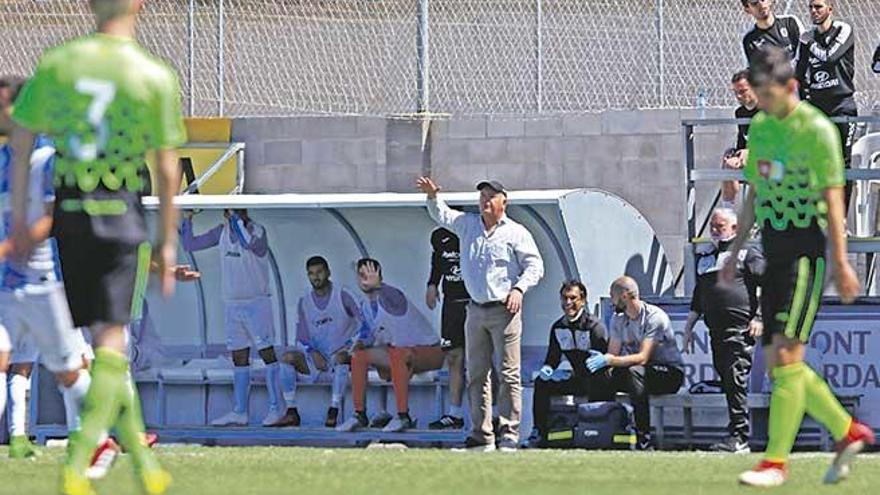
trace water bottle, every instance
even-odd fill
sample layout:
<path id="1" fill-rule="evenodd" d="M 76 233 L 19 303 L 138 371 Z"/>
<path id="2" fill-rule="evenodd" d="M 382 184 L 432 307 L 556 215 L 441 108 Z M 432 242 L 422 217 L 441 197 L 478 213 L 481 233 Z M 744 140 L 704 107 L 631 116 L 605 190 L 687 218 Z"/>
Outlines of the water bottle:
<path id="1" fill-rule="evenodd" d="M 700 119 L 706 118 L 706 110 L 708 103 L 708 98 L 706 92 L 704 88 L 700 88 L 697 97 L 697 103 L 698 115 Z"/>

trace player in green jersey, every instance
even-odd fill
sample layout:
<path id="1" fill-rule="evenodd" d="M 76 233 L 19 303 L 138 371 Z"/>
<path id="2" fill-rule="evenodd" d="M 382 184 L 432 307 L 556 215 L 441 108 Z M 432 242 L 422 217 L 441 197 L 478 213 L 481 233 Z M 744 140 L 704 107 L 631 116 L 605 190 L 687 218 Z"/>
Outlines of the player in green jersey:
<path id="1" fill-rule="evenodd" d="M 140 200 L 145 184 L 145 154 L 151 150 L 157 152 L 160 222 L 154 255 L 163 293 L 168 296 L 173 289 L 174 272 L 167 269 L 175 261 L 177 216 L 171 200 L 180 181 L 175 149 L 185 141 L 177 80 L 172 70 L 142 49 L 134 39 L 136 18 L 145 0 L 89 0 L 97 21 L 98 31 L 44 52 L 35 72 L 18 97 L 12 118 L 17 125 L 11 139 L 15 157 L 13 185 L 13 243 L 15 256 L 24 257 L 32 247 L 24 225 L 27 159 L 36 131 L 52 136 L 56 147 L 55 185 L 56 197 L 53 215 L 53 235 L 57 240 L 68 301 L 75 325 L 91 328 L 96 348 L 91 383 L 83 404 L 81 429 L 72 435 L 62 479 L 62 492 L 74 495 L 94 493 L 85 473 L 100 439 L 113 427 L 131 457 L 146 493 L 164 493 L 171 480 L 144 443 L 144 427 L 138 399 L 127 379 L 130 367 L 126 356 L 124 326 L 129 323 L 136 282 L 145 278 L 150 261 L 145 214 Z"/>
<path id="2" fill-rule="evenodd" d="M 798 87 L 787 53 L 775 48 L 767 48 L 752 58 L 750 81 L 757 93 L 762 111 L 751 122 L 748 161 L 743 173 L 751 187 L 741 215 L 739 233 L 730 249 L 734 254 L 742 249 L 755 222 L 760 226 L 767 265 L 762 285 L 763 342 L 773 382 L 770 410 L 768 446 L 763 460 L 756 468 L 741 474 L 740 483 L 756 486 L 778 486 L 786 481 L 786 464 L 805 412 L 827 427 L 837 442 L 837 456 L 825 476 L 825 483 L 834 483 L 847 476 L 854 456 L 875 439 L 872 430 L 864 424 L 854 421 L 835 397 L 824 380 L 804 363 L 805 348 L 819 307 L 824 287 L 826 242 L 830 242 L 831 261 L 838 294 L 844 303 L 852 303 L 860 289 L 856 274 L 848 262 L 844 221 L 843 187 L 845 182 L 839 135 L 834 125 L 816 108 L 798 98 Z M 732 256 L 721 274 L 722 282 L 732 280 L 736 258 Z"/>

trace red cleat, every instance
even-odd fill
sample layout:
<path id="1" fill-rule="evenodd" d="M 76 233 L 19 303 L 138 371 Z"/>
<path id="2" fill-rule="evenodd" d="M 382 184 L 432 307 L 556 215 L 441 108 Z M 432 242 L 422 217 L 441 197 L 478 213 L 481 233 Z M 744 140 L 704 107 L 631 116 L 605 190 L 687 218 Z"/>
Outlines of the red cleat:
<path id="1" fill-rule="evenodd" d="M 873 430 L 868 426 L 859 422 L 854 419 L 846 436 L 836 444 L 835 450 L 837 454 L 832 464 L 827 471 L 823 481 L 827 484 L 834 484 L 848 477 L 850 473 L 851 464 L 856 455 L 862 451 L 866 446 L 875 444 L 875 436 Z"/>
<path id="2" fill-rule="evenodd" d="M 86 472 L 87 479 L 103 479 L 108 473 L 120 452 L 120 448 L 113 438 L 108 438 L 102 443 L 101 443 L 95 452 L 90 465 Z"/>
<path id="3" fill-rule="evenodd" d="M 145 445 L 150 448 L 152 448 L 159 442 L 159 438 L 157 434 L 146 432 L 144 436 Z"/>

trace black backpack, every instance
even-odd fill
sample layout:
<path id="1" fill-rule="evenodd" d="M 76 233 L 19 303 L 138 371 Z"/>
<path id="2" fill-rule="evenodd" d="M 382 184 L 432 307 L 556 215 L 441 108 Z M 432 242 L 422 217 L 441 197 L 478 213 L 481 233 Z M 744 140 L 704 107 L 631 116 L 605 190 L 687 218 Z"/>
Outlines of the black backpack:
<path id="1" fill-rule="evenodd" d="M 612 401 L 607 402 L 595 402 L 580 404 L 578 408 L 579 419 L 574 431 L 574 444 L 576 448 L 608 450 L 626 450 L 635 448 L 636 436 L 631 406 Z"/>

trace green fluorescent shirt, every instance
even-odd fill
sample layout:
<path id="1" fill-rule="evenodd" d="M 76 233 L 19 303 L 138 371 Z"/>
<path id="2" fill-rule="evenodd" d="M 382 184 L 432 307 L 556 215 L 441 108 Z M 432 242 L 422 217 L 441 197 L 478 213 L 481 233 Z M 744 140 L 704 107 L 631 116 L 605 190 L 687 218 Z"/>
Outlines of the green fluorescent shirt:
<path id="1" fill-rule="evenodd" d="M 748 147 L 748 161 L 744 171 L 745 178 L 754 188 L 756 196 L 755 211 L 757 225 L 780 232 L 819 227 L 823 230 L 827 225 L 827 206 L 823 194 L 824 190 L 834 187 L 842 187 L 845 183 L 844 168 L 840 139 L 837 129 L 828 118 L 812 105 L 802 102 L 785 119 L 779 119 L 761 111 L 751 122 Z"/>
<path id="2" fill-rule="evenodd" d="M 133 241 L 145 236 L 145 232 L 137 233 L 144 223 L 143 218 L 131 218 L 132 213 L 142 216 L 139 198 L 147 176 L 145 156 L 149 150 L 177 148 L 186 141 L 181 110 L 179 85 L 173 70 L 148 53 L 135 40 L 97 33 L 78 38 L 49 50 L 42 55 L 34 75 L 23 88 L 15 104 L 12 119 L 32 131 L 46 133 L 54 139 L 57 151 L 55 171 L 56 203 L 56 221 L 80 224 L 69 228 L 90 226 L 93 233 L 103 237 L 126 238 Z M 86 225 L 84 216 L 92 217 Z M 125 223 L 135 219 L 135 226 Z"/>

